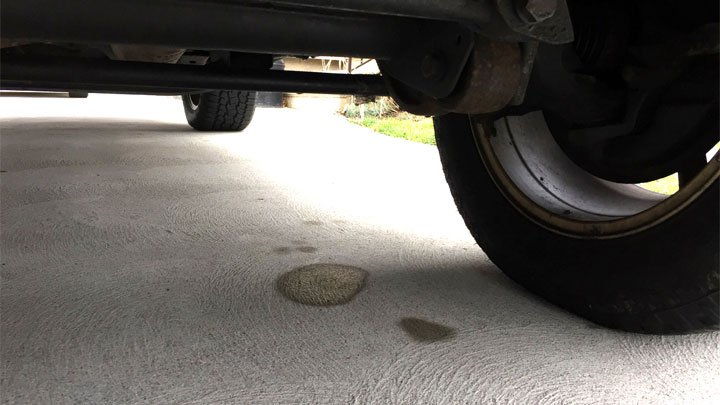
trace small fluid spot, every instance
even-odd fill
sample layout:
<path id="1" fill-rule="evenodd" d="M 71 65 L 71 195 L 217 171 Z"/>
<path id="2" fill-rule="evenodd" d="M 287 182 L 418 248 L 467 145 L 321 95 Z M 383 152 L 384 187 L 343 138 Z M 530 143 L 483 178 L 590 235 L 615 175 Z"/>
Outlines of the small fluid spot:
<path id="1" fill-rule="evenodd" d="M 399 325 L 411 338 L 419 342 L 430 343 L 448 339 L 455 337 L 456 333 L 455 329 L 442 325 L 417 318 L 404 318 L 400 320 Z"/>
<path id="2" fill-rule="evenodd" d="M 335 264 L 312 264 L 293 270 L 282 275 L 277 279 L 276 287 L 281 294 L 291 300 L 303 304 L 317 306 L 328 306 L 344 304 L 349 302 L 364 288 L 367 272 L 361 269 L 351 266 Z"/>
<path id="3" fill-rule="evenodd" d="M 319 226 L 323 225 L 323 222 L 315 220 L 312 220 L 308 221 L 304 221 L 303 223 L 307 225 Z"/>
<path id="4" fill-rule="evenodd" d="M 288 247 L 279 247 L 274 249 L 273 248 L 273 252 L 279 254 L 284 254 L 282 255 L 289 254 L 292 252 L 292 248 Z"/>
<path id="5" fill-rule="evenodd" d="M 310 246 L 301 246 L 297 248 L 296 249 L 296 250 L 304 253 L 312 253 L 317 251 L 318 249 L 314 247 Z"/>

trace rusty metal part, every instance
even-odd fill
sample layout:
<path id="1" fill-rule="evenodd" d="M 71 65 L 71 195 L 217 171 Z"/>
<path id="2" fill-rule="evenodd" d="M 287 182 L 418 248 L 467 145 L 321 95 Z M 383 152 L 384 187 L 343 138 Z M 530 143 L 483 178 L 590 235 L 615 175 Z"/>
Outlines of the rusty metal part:
<path id="1" fill-rule="evenodd" d="M 503 108 L 513 99 L 521 83 L 523 75 L 523 60 L 520 46 L 516 43 L 498 42 L 477 38 L 464 73 L 460 80 L 456 89 L 449 97 L 438 100 L 439 105 L 447 111 L 469 114 L 479 114 L 495 112 Z"/>
<path id="2" fill-rule="evenodd" d="M 451 112 L 469 114 L 484 114 L 499 111 L 517 97 L 523 82 L 523 66 L 529 62 L 523 58 L 523 53 L 519 44 L 515 43 L 493 41 L 477 36 L 471 54 L 456 87 L 449 96 L 439 99 L 427 96 L 419 90 L 404 84 L 384 71 L 382 73 L 391 95 L 402 109 L 416 115 L 439 115 Z"/>

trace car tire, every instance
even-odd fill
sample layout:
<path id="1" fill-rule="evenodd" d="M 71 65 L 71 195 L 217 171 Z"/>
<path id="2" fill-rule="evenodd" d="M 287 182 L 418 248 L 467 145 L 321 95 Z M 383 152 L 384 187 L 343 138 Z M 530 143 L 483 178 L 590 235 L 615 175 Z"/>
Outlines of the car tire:
<path id="1" fill-rule="evenodd" d="M 242 131 L 249 125 L 254 114 L 256 98 L 256 92 L 247 91 L 221 90 L 199 93 L 182 95 L 185 114 L 188 123 L 195 129 L 201 131 Z"/>
<path id="2" fill-rule="evenodd" d="M 541 140 L 535 138 L 533 125 L 512 124 L 507 117 L 490 123 L 480 123 L 467 115 L 450 114 L 435 118 L 437 145 L 447 181 L 460 213 L 476 241 L 490 259 L 512 279 L 551 302 L 601 325 L 628 331 L 647 333 L 682 333 L 718 327 L 719 321 L 718 277 L 719 263 L 719 193 L 717 173 L 709 172 L 710 177 L 704 189 L 670 215 L 637 229 L 604 235 L 597 231 L 582 235 L 556 229 L 524 211 L 497 177 L 508 173 L 496 173 L 481 146 L 486 139 L 498 142 L 499 131 L 518 132 L 508 145 L 516 148 L 519 137 L 530 138 L 532 147 L 541 149 Z M 709 161 L 707 170 L 717 170 L 718 154 Z M 542 213 L 547 219 L 560 216 L 551 212 Z"/>

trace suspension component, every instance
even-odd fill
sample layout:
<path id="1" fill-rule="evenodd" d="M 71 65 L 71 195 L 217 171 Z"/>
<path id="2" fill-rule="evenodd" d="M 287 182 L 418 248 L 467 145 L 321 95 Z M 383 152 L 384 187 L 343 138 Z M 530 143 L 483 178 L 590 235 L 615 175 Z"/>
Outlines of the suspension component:
<path id="1" fill-rule="evenodd" d="M 524 60 L 520 45 L 516 43 L 493 41 L 476 35 L 473 47 L 463 71 L 453 91 L 443 97 L 434 97 L 424 93 L 415 86 L 411 87 L 405 84 L 401 78 L 397 78 L 380 65 L 383 74 L 387 76 L 386 80 L 391 94 L 402 108 L 412 113 L 420 115 L 438 115 L 451 112 L 469 114 L 486 114 L 501 110 L 516 97 L 524 76 L 523 67 L 528 61 Z"/>

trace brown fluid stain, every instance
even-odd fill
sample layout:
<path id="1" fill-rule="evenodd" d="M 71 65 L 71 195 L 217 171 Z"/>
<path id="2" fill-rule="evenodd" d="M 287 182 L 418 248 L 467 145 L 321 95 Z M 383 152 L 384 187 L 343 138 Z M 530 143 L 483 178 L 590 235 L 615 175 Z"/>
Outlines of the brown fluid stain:
<path id="1" fill-rule="evenodd" d="M 280 276 L 276 282 L 276 288 L 282 295 L 291 300 L 303 304 L 317 306 L 328 306 L 344 304 L 352 300 L 364 287 L 368 273 L 364 270 L 351 266 L 335 264 L 311 264 L 288 272 Z"/>
<path id="2" fill-rule="evenodd" d="M 279 254 L 286 255 L 291 253 L 292 252 L 292 248 L 288 247 L 277 247 L 279 248 L 274 248 L 273 251 L 274 253 Z"/>
<path id="3" fill-rule="evenodd" d="M 317 252 L 317 248 L 310 246 L 302 246 L 294 248 L 292 247 L 282 246 L 284 247 L 278 247 L 273 249 L 274 253 L 282 255 L 286 255 L 290 254 L 294 251 L 305 253 L 312 253 Z"/>
<path id="4" fill-rule="evenodd" d="M 307 225 L 320 226 L 324 224 L 323 222 L 315 220 L 311 220 L 307 221 L 302 222 Z"/>
<path id="5" fill-rule="evenodd" d="M 454 338 L 456 334 L 456 330 L 452 328 L 439 324 L 417 318 L 406 317 L 400 320 L 398 324 L 410 337 L 416 341 L 424 343 L 431 343 L 443 340 Z"/>

